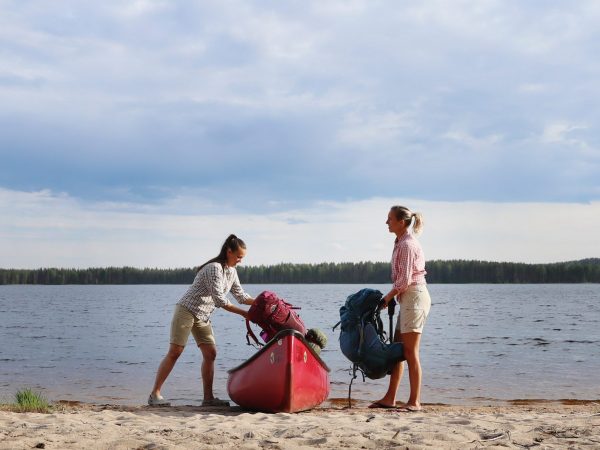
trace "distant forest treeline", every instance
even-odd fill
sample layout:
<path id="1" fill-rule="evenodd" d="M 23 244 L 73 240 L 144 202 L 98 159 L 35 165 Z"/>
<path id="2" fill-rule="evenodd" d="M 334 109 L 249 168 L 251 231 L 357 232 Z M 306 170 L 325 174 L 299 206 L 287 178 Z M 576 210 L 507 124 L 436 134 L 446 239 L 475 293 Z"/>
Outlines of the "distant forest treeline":
<path id="1" fill-rule="evenodd" d="M 433 283 L 600 283 L 600 257 L 583 260 L 548 264 L 533 264 L 463 260 L 435 260 L 427 262 L 427 282 Z M 44 268 L 33 270 L 9 269 L 0 269 L 0 285 L 15 284 L 48 284 L 52 285 L 71 284 L 188 284 L 193 281 L 196 271 L 192 268 L 169 269 L 120 267 L 82 269 Z M 390 262 L 358 262 L 360 263 L 279 264 L 267 266 L 239 266 L 237 270 L 242 283 L 369 283 L 373 284 L 388 283 L 390 279 Z"/>

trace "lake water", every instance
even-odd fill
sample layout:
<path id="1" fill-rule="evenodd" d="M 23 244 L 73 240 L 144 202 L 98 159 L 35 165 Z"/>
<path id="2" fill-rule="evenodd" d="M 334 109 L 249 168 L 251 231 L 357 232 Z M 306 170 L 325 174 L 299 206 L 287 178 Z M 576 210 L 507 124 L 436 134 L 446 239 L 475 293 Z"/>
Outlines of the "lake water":
<path id="1" fill-rule="evenodd" d="M 422 397 L 423 403 L 482 404 L 498 403 L 513 399 L 600 399 L 600 284 L 578 284 L 574 285 L 430 285 L 432 307 L 422 340 L 421 354 L 424 377 Z M 188 287 L 183 285 L 101 286 L 45 286 L 18 285 L 0 287 L 0 402 L 11 401 L 19 388 L 31 387 L 52 400 L 72 400 L 97 403 L 144 404 L 152 385 L 157 367 L 168 347 L 169 327 L 174 305 Z M 346 297 L 364 287 L 386 290 L 390 285 L 244 285 L 252 296 L 268 288 L 301 308 L 300 314 L 308 328 L 319 328 L 328 334 L 329 342 L 321 356 L 331 369 L 331 398 L 347 398 L 350 364 L 339 351 L 338 341 L 339 331 L 331 328 L 339 319 L 338 312 Z M 238 365 L 257 351 L 246 343 L 244 321 L 238 316 L 217 308 L 212 318 L 218 347 L 214 392 L 221 398 L 226 398 L 227 370 Z M 191 337 L 190 342 L 163 388 L 163 394 L 175 404 L 198 405 L 201 399 L 200 353 Z M 353 382 L 352 397 L 359 400 L 374 400 L 384 393 L 388 379 L 363 381 L 359 378 Z M 398 399 L 406 401 L 408 379 L 404 378 Z"/>

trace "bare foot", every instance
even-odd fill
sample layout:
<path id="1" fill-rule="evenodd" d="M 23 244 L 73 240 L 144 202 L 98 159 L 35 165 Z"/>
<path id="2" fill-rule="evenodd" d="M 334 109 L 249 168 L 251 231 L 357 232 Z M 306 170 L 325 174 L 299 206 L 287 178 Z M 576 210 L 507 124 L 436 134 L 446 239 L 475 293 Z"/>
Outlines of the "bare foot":
<path id="1" fill-rule="evenodd" d="M 401 407 L 401 411 L 406 412 L 417 412 L 422 411 L 422 407 L 419 405 L 405 405 L 402 409 Z"/>
<path id="2" fill-rule="evenodd" d="M 369 405 L 368 408 L 384 408 L 388 409 L 392 408 L 396 408 L 395 402 L 394 404 L 387 403 L 383 400 L 378 400 L 380 401 L 376 401 Z"/>

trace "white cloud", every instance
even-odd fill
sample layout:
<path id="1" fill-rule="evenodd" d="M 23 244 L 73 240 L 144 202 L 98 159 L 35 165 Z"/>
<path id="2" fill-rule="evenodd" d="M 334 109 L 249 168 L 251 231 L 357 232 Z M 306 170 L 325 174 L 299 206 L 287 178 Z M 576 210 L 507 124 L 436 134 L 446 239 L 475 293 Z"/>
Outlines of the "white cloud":
<path id="1" fill-rule="evenodd" d="M 155 0 L 135 0 L 133 1 L 125 2 L 118 5 L 114 5 L 112 9 L 114 14 L 120 16 L 127 18 L 142 16 L 146 14 L 151 14 L 168 8 L 170 2 Z"/>
<path id="2" fill-rule="evenodd" d="M 551 89 L 551 86 L 541 83 L 523 83 L 516 88 L 520 92 L 528 94 L 539 94 L 547 92 Z"/>
<path id="3" fill-rule="evenodd" d="M 265 214 L 219 213 L 192 214 L 177 201 L 175 205 L 163 204 L 171 212 L 161 212 L 161 207 L 151 207 L 144 211 L 132 210 L 125 205 L 83 204 L 68 196 L 45 191 L 28 193 L 0 189 L 0 267 L 10 268 L 116 266 L 129 265 L 139 267 L 191 267 L 217 254 L 223 239 L 233 231 L 248 243 L 247 265 L 293 262 L 388 261 L 394 237 L 387 232 L 385 222 L 389 206 L 400 203 L 424 214 L 425 228 L 420 238 L 428 259 L 470 259 L 529 262 L 554 262 L 600 256 L 600 243 L 595 239 L 597 219 L 600 215 L 600 204 L 435 202 L 412 199 L 376 198 L 360 201 L 314 203 L 304 208 Z"/>
<path id="4" fill-rule="evenodd" d="M 568 143 L 577 144 L 582 142 L 579 140 L 569 138 L 568 135 L 573 131 L 580 130 L 584 130 L 588 128 L 587 126 L 583 125 L 570 124 L 567 122 L 556 122 L 548 125 L 543 129 L 542 141 L 546 143 Z"/>
<path id="5" fill-rule="evenodd" d="M 89 3 L 67 0 L 58 9 L 47 2 L 0 1 L 0 129 L 1 183 L 4 188 L 65 191 L 76 197 L 115 198 L 123 202 L 129 192 L 187 191 L 187 198 L 202 188 L 220 194 L 232 183 L 220 184 L 215 175 L 235 169 L 233 191 L 245 190 L 236 199 L 238 206 L 261 203 L 255 198 L 295 203 L 322 198 L 333 200 L 370 198 L 397 190 L 397 173 L 404 172 L 403 194 L 416 199 L 588 201 L 598 199 L 598 111 L 597 54 L 599 8 L 591 1 L 547 6 L 514 1 L 398 2 L 343 1 L 306 3 L 138 1 Z M 523 189 L 496 189 L 502 183 Z"/>
<path id="6" fill-rule="evenodd" d="M 590 173 L 590 168 L 598 168 L 598 164 L 600 157 L 600 148 L 597 148 L 587 142 L 590 129 L 586 124 L 573 124 L 566 121 L 558 121 L 546 125 L 541 136 L 541 141 L 546 144 L 560 144 L 578 157 L 577 167 L 584 169 L 579 173 L 586 174 Z"/>
<path id="7" fill-rule="evenodd" d="M 370 149 L 378 148 L 382 144 L 387 147 L 395 142 L 401 137 L 402 133 L 413 132 L 417 131 L 414 121 L 410 113 L 401 113 L 389 111 L 388 112 L 360 114 L 357 112 L 348 113 L 344 119 L 343 127 L 338 132 L 338 138 L 341 144 L 356 147 Z"/>
<path id="8" fill-rule="evenodd" d="M 479 150 L 488 149 L 493 146 L 496 145 L 502 141 L 502 136 L 498 134 L 494 134 L 480 137 L 477 137 L 463 130 L 453 130 L 444 134 L 443 137 L 459 143 L 468 147 Z"/>

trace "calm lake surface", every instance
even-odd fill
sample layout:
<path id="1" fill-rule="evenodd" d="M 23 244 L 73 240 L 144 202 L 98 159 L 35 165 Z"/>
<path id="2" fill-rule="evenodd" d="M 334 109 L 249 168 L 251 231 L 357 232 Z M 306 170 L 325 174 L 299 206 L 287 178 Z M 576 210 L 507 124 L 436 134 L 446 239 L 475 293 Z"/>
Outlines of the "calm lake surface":
<path id="1" fill-rule="evenodd" d="M 600 284 L 578 284 L 574 285 L 429 285 L 433 305 L 422 339 L 421 357 L 424 375 L 422 399 L 424 403 L 481 404 L 499 403 L 513 399 L 600 399 Z M 170 322 L 174 306 L 188 285 L 84 286 L 17 286 L 0 286 L 0 402 L 11 401 L 19 388 L 31 387 L 52 400 L 72 400 L 97 403 L 144 404 L 152 385 L 157 367 L 168 348 Z M 244 285 L 245 290 L 254 296 L 264 290 L 272 290 L 301 309 L 300 314 L 308 328 L 321 328 L 330 340 L 321 356 L 331 369 L 331 398 L 347 398 L 350 364 L 339 351 L 339 330 L 332 331 L 346 297 L 364 287 L 386 290 L 390 285 Z M 226 399 L 227 370 L 236 366 L 257 351 L 246 343 L 244 321 L 238 316 L 217 308 L 212 317 L 219 352 L 216 366 L 215 393 Z M 188 345 L 163 389 L 163 394 L 175 404 L 197 405 L 201 402 L 200 354 L 191 336 Z M 360 376 L 352 385 L 352 398 L 360 400 L 374 400 L 385 392 L 388 379 L 363 381 Z M 398 399 L 406 401 L 408 379 L 404 378 Z"/>

